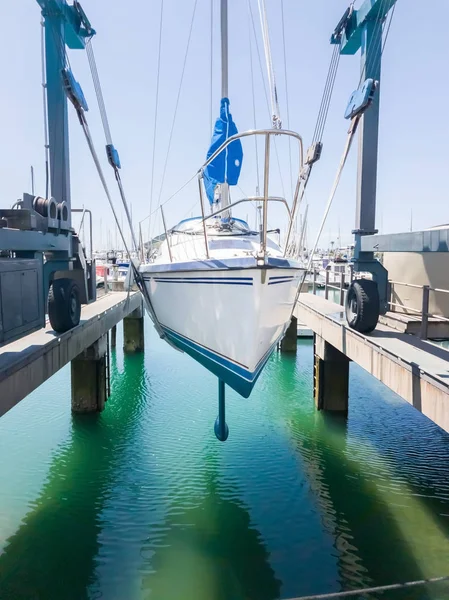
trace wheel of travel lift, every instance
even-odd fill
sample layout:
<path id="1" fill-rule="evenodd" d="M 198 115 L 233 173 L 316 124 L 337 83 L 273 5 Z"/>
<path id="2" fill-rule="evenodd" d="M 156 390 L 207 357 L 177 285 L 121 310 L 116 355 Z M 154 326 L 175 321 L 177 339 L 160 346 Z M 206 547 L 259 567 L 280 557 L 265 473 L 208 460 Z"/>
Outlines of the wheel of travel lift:
<path id="1" fill-rule="evenodd" d="M 376 281 L 365 279 L 359 279 L 352 282 L 347 291 L 345 303 L 345 311 L 348 324 L 351 328 L 361 333 L 369 333 L 373 331 L 378 323 L 379 315 L 379 295 Z"/>
<path id="2" fill-rule="evenodd" d="M 48 314 L 51 326 L 55 332 L 62 333 L 71 329 L 79 324 L 81 311 L 80 291 L 78 285 L 74 280 L 66 278 L 53 280 L 48 295 Z"/>

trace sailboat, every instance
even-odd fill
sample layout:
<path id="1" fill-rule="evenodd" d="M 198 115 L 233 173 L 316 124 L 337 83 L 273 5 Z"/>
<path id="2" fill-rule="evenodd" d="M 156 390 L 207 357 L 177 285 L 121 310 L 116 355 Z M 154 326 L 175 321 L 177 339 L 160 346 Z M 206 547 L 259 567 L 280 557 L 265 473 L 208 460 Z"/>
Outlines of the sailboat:
<path id="1" fill-rule="evenodd" d="M 214 430 L 219 440 L 227 439 L 228 430 L 224 417 L 224 392 L 225 383 L 245 398 L 249 396 L 264 366 L 290 323 L 304 267 L 300 262 L 288 256 L 270 233 L 268 226 L 268 215 L 275 204 L 285 208 L 288 223 L 285 244 L 287 249 L 296 216 L 303 164 L 303 144 L 300 134 L 276 127 L 239 133 L 231 115 L 228 94 L 227 41 L 227 0 L 221 0 L 221 32 L 222 82 L 220 112 L 215 124 L 212 140 L 205 162 L 198 171 L 199 201 L 201 215 L 181 221 L 167 231 L 163 211 L 164 239 L 153 262 L 140 265 L 140 271 L 157 330 L 174 347 L 188 354 L 219 378 L 219 416 Z M 269 195 L 270 156 L 274 136 L 284 136 L 298 144 L 298 176 L 291 207 L 284 198 Z M 263 195 L 231 200 L 230 187 L 237 185 L 243 161 L 242 138 L 261 136 L 265 145 Z M 262 206 L 261 222 L 258 231 L 253 230 L 246 221 L 233 216 L 234 206 L 254 201 Z M 206 211 L 206 197 L 211 209 Z"/>

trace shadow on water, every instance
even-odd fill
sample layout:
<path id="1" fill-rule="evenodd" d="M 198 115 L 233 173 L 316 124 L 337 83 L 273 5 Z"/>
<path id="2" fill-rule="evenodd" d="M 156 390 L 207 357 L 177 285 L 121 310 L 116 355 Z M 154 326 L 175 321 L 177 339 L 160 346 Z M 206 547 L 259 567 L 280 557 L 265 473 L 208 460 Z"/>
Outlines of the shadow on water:
<path id="1" fill-rule="evenodd" d="M 87 589 L 95 580 L 96 557 L 99 550 L 98 537 L 102 528 L 100 514 L 114 483 L 116 473 L 122 466 L 120 462 L 120 449 L 132 435 L 142 396 L 140 382 L 144 380 L 143 356 L 137 355 L 126 357 L 127 367 L 126 372 L 116 377 L 116 368 L 112 363 L 113 392 L 106 409 L 101 415 L 77 415 L 72 418 L 71 436 L 54 457 L 47 478 L 40 495 L 33 503 L 30 511 L 24 518 L 17 532 L 9 538 L 5 551 L 0 557 L 0 599 L 5 600 L 78 600 L 95 597 Z M 77 489 L 80 479 L 83 484 Z"/>
<path id="2" fill-rule="evenodd" d="M 302 381 L 298 382 L 296 360 L 284 357 L 277 367 L 284 371 L 282 393 L 277 392 L 279 407 L 291 438 L 301 458 L 302 465 L 318 507 L 323 525 L 333 538 L 340 576 L 341 590 L 393 583 L 449 574 L 448 543 L 447 537 L 428 516 L 426 508 L 410 489 L 408 499 L 385 492 L 389 482 L 379 480 L 379 474 L 370 472 L 370 459 L 361 460 L 353 451 L 355 446 L 371 443 L 368 439 L 350 440 L 347 418 L 318 411 L 312 406 L 311 364 L 308 365 L 309 378 L 304 381 L 304 364 L 300 364 Z M 370 594 L 369 598 L 384 598 L 412 600 L 449 597 L 449 587 L 444 591 L 431 586 L 381 595 Z M 441 554 L 433 563 L 420 559 L 425 553 L 419 549 L 420 540 L 425 540 L 426 533 L 437 536 L 435 542 Z M 416 515 L 401 517 L 401 503 L 406 504 L 412 500 Z M 301 358 L 310 362 L 309 354 L 302 353 Z M 425 532 L 424 524 L 431 526 Z M 316 590 L 321 593 L 331 590 Z"/>
<path id="3" fill-rule="evenodd" d="M 281 581 L 277 579 L 269 561 L 270 556 L 259 531 L 251 524 L 248 510 L 240 498 L 239 490 L 226 477 L 220 478 L 219 449 L 211 448 L 205 459 L 203 494 L 191 509 L 185 507 L 191 503 L 191 498 L 181 493 L 171 506 L 164 524 L 165 534 L 155 547 L 149 539 L 142 549 L 142 555 L 148 557 L 143 570 L 152 572 L 143 578 L 142 587 L 147 599 L 170 600 L 180 598 L 184 600 L 273 600 L 280 597 Z"/>

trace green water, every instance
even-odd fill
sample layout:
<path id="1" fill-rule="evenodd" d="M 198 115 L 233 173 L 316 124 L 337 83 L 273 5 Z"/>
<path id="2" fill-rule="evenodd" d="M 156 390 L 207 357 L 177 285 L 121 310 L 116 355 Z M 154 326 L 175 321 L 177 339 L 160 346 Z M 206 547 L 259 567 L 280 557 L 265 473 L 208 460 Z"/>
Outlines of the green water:
<path id="1" fill-rule="evenodd" d="M 119 349 L 112 357 L 112 395 L 102 415 L 71 417 L 69 372 L 66 368 L 0 420 L 0 600 L 154 599 L 161 600 L 272 600 L 449 574 L 449 436 L 355 366 L 351 365 L 349 420 L 315 412 L 312 397 L 312 343 L 302 341 L 296 358 L 273 355 L 248 401 L 228 391 L 228 420 L 231 438 L 223 445 L 212 435 L 216 412 L 216 379 L 188 357 L 177 353 L 160 341 L 147 323 L 145 356 L 124 356 Z M 449 585 L 441 585 L 368 596 L 393 600 L 449 598 Z"/>

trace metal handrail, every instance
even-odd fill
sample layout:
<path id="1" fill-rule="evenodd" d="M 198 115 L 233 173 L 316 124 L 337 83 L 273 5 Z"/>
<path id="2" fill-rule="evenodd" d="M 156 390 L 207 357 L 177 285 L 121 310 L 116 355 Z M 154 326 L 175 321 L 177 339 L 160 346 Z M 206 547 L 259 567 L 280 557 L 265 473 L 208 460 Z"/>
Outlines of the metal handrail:
<path id="1" fill-rule="evenodd" d="M 93 255 L 93 230 L 92 215 L 92 211 L 89 209 L 84 208 L 80 209 L 75 208 L 71 208 L 71 212 L 74 213 L 82 213 L 82 219 L 80 225 L 80 230 L 83 222 L 84 216 L 87 212 L 89 215 L 89 228 L 90 250 L 90 254 L 89 258 L 92 259 Z"/>
<path id="2" fill-rule="evenodd" d="M 254 135 L 264 135 L 269 136 L 276 135 L 274 136 L 284 135 L 294 137 L 298 141 L 300 149 L 300 171 L 303 166 L 303 141 L 301 136 L 296 132 L 289 130 L 267 129 L 262 129 L 260 130 L 248 130 L 244 132 L 236 134 L 226 139 L 223 143 L 205 162 L 199 170 L 197 174 L 201 174 L 208 165 L 229 145 L 238 139 Z"/>
<path id="3" fill-rule="evenodd" d="M 421 284 L 412 284 L 408 283 L 389 280 L 389 283 L 394 285 L 398 285 L 402 286 L 415 288 L 419 289 L 423 289 L 425 286 L 424 284 L 420 285 Z M 432 291 L 440 293 L 448 293 L 449 295 L 449 289 L 434 288 L 430 286 L 428 286 L 430 291 Z"/>
<path id="4" fill-rule="evenodd" d="M 266 129 L 260 130 L 249 130 L 245 132 L 238 133 L 226 139 L 216 151 L 207 159 L 198 172 L 198 177 L 200 188 L 200 193 L 201 209 L 203 217 L 203 225 L 205 218 L 204 197 L 202 192 L 201 183 L 204 173 L 204 169 L 231 144 L 235 141 L 245 137 L 261 135 L 265 137 L 264 185 L 264 192 L 259 201 L 263 203 L 263 209 L 262 232 L 260 243 L 260 250 L 257 258 L 265 260 L 267 248 L 267 223 L 268 219 L 267 214 L 269 197 L 268 193 L 270 160 L 270 138 L 275 135 L 278 136 L 282 135 L 292 137 L 298 141 L 299 149 L 299 156 L 298 175 L 291 210 L 289 208 L 289 219 L 288 232 L 285 246 L 287 247 L 298 205 L 298 199 L 301 182 L 301 176 L 303 168 L 303 142 L 302 138 L 298 133 L 288 130 Z M 233 203 L 215 212 L 211 217 L 222 212 L 228 211 L 230 207 L 234 206 L 238 203 Z M 208 253 L 208 244 L 207 239 L 206 230 L 204 227 L 204 233 L 207 255 Z"/>
<path id="5" fill-rule="evenodd" d="M 258 201 L 262 202 L 265 198 L 258 196 L 252 196 L 250 197 L 241 199 L 237 201 L 233 202 L 225 207 L 218 210 L 203 218 L 203 221 L 206 221 L 212 218 L 221 214 L 227 210 L 240 204 L 246 202 L 254 202 Z M 284 198 L 280 197 L 268 197 L 267 202 L 280 202 L 285 204 L 287 210 L 290 218 L 291 218 L 291 212 L 287 202 Z"/>

